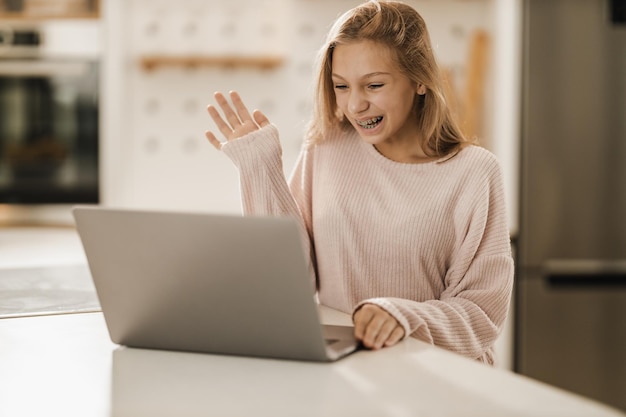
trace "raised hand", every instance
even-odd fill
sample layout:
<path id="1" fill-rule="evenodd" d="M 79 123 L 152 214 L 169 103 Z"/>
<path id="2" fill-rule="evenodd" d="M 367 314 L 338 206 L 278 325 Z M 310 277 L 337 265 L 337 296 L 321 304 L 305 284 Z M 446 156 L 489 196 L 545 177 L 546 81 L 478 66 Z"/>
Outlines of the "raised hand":
<path id="1" fill-rule="evenodd" d="M 252 116 L 237 92 L 231 91 L 229 95 L 232 102 L 232 106 L 221 92 L 215 92 L 214 97 L 224 116 L 222 117 L 216 107 L 212 105 L 207 106 L 207 110 L 217 127 L 227 141 L 234 140 L 270 124 L 266 116 L 258 110 L 253 111 Z M 219 150 L 222 148 L 223 142 L 217 139 L 214 133 L 209 130 L 205 134 L 210 143 Z"/>

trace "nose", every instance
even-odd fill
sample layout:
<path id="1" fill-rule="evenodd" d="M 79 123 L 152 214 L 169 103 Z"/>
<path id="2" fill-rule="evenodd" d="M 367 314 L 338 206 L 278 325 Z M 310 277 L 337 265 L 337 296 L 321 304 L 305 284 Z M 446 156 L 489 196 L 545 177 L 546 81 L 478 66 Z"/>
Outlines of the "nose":
<path id="1" fill-rule="evenodd" d="M 361 92 L 356 89 L 352 89 L 350 93 L 348 104 L 348 109 L 351 114 L 357 114 L 364 111 L 368 108 L 369 104 L 365 96 Z"/>

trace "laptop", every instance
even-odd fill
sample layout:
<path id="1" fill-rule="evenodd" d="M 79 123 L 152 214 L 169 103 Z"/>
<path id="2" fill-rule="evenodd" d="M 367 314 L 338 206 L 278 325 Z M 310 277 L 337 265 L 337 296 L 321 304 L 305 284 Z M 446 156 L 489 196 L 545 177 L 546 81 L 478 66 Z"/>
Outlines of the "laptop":
<path id="1" fill-rule="evenodd" d="M 298 226 L 294 219 L 284 217 L 257 217 L 108 208 L 100 206 L 77 206 L 72 210 L 111 340 L 117 344 L 131 347 L 313 361 L 334 361 L 355 351 L 358 346 L 350 326 L 323 326 L 320 320 Z"/>

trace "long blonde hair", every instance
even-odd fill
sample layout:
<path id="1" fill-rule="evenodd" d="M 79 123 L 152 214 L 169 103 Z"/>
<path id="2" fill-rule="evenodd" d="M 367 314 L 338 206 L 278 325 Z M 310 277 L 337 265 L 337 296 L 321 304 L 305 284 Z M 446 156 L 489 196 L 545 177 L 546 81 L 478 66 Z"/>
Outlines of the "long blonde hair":
<path id="1" fill-rule="evenodd" d="M 417 85 L 426 86 L 426 95 L 416 95 L 413 114 L 418 120 L 421 145 L 428 156 L 443 156 L 455 151 L 464 143 L 469 142 L 463 135 L 452 115 L 446 101 L 441 75 L 432 50 L 430 39 L 424 20 L 414 8 L 400 2 L 371 0 L 356 7 L 343 14 L 334 24 L 329 32 L 325 43 L 319 51 L 317 61 L 317 79 L 315 87 L 313 115 L 307 130 L 306 143 L 310 146 L 324 141 L 333 129 L 352 129 L 351 123 L 338 113 L 332 79 L 332 60 L 334 47 L 339 44 L 368 40 L 377 42 L 389 48 L 401 71 Z"/>

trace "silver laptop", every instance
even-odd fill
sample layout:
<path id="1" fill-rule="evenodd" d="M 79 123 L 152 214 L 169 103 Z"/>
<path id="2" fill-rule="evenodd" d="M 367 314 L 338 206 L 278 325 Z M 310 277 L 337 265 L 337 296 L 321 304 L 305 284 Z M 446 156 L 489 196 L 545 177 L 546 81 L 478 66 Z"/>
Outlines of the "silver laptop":
<path id="1" fill-rule="evenodd" d="M 78 206 L 73 209 L 73 213 L 111 339 L 115 343 L 132 347 L 315 361 L 334 361 L 352 352 L 359 346 L 353 336 L 353 328 L 345 326 L 323 326 L 320 321 L 297 224 L 293 219 L 273 217 L 251 217 L 117 209 L 94 206 Z"/>

